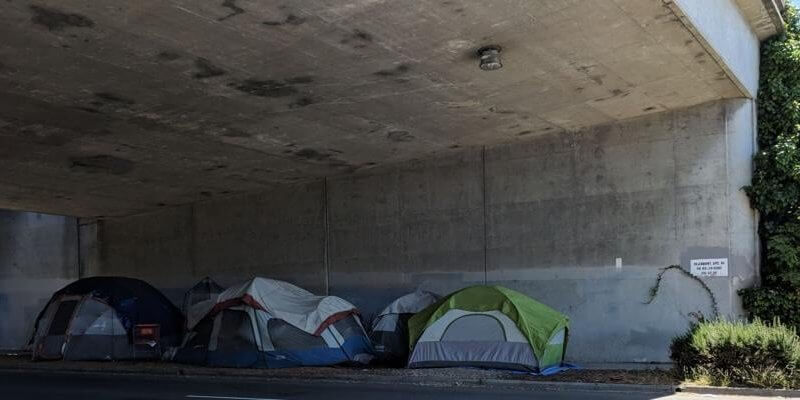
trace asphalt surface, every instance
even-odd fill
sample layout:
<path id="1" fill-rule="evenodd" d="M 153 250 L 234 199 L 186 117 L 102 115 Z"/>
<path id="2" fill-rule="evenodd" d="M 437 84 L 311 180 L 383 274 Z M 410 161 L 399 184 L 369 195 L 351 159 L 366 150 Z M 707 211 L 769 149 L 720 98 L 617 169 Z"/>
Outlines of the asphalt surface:
<path id="1" fill-rule="evenodd" d="M 137 399 L 159 400 L 163 399 L 202 400 L 309 400 L 377 399 L 382 400 L 405 399 L 501 399 L 508 400 L 527 399 L 556 400 L 577 399 L 600 400 L 612 399 L 633 400 L 666 399 L 666 395 L 655 393 L 597 392 L 583 391 L 539 391 L 524 389 L 504 389 L 489 387 L 439 387 L 398 384 L 331 383 L 307 381 L 263 381 L 256 379 L 205 377 L 174 377 L 134 375 L 81 373 L 61 373 L 34 371 L 0 371 L 0 400 L 31 399 L 49 400 L 54 399 L 128 400 Z"/>

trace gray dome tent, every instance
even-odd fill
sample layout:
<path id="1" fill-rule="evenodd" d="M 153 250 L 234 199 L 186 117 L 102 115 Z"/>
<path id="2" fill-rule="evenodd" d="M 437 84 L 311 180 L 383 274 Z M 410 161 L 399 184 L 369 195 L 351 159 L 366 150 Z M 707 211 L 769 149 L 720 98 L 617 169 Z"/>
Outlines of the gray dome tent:
<path id="1" fill-rule="evenodd" d="M 370 337 L 376 352 L 376 359 L 378 363 L 397 366 L 405 366 L 408 356 L 408 320 L 416 313 L 424 309 L 437 301 L 439 296 L 430 292 L 418 290 L 403 296 L 390 303 L 374 320 L 371 327 Z"/>
<path id="2" fill-rule="evenodd" d="M 186 324 L 187 330 L 195 326 L 197 322 L 204 317 L 206 312 L 216 303 L 217 297 L 226 289 L 207 276 L 186 292 L 183 303 L 182 311 L 186 318 Z"/>

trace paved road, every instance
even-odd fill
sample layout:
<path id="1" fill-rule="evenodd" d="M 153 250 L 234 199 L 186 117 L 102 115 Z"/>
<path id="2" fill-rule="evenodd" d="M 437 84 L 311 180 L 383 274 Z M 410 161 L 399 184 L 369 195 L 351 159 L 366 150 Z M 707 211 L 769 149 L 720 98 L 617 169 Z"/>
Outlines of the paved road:
<path id="1" fill-rule="evenodd" d="M 377 399 L 381 400 L 408 399 L 446 399 L 557 400 L 576 399 L 599 400 L 617 399 L 624 400 L 677 399 L 684 400 L 701 397 L 668 396 L 650 393 L 568 392 L 545 392 L 475 388 L 434 387 L 405 385 L 325 383 L 260 381 L 249 379 L 203 377 L 172 377 L 132 375 L 35 372 L 30 371 L 20 372 L 0 371 L 0 399 L 7 400 L 35 399 L 40 400 L 64 399 L 119 400 L 147 399 L 152 400 L 274 400 L 346 400 Z"/>

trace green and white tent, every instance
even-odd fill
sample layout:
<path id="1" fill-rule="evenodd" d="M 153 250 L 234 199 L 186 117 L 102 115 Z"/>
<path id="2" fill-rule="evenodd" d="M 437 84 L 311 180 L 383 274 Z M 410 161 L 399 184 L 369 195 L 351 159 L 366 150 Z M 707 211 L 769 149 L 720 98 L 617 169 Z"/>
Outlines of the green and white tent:
<path id="1" fill-rule="evenodd" d="M 408 367 L 413 368 L 464 366 L 512 369 L 544 373 L 549 369 L 560 366 L 563 360 L 567 343 L 569 320 L 566 316 L 516 291 L 498 286 L 473 286 L 452 293 L 409 319 L 409 335 L 411 354 Z"/>

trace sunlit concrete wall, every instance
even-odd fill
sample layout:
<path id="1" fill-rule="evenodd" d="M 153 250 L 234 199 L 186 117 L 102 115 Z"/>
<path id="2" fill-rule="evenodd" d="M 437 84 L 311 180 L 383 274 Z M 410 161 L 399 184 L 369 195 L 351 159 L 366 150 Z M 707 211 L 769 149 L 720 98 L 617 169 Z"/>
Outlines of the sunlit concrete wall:
<path id="1" fill-rule="evenodd" d="M 256 275 L 287 280 L 316 292 L 339 295 L 357 304 L 368 317 L 396 296 L 419 287 L 445 294 L 470 284 L 501 284 L 523 292 L 569 315 L 573 323 L 568 358 L 581 362 L 637 362 L 668 361 L 668 340 L 688 326 L 692 312 L 712 316 L 712 299 L 697 282 L 675 271 L 666 272 L 657 298 L 645 305 L 659 270 L 675 263 L 688 270 L 691 258 L 729 258 L 730 276 L 705 278 L 721 313 L 737 318 L 743 314 L 735 290 L 753 283 L 756 278 L 756 243 L 754 217 L 741 187 L 749 183 L 753 145 L 754 111 L 750 100 L 731 100 L 577 132 L 554 134 L 499 147 L 470 149 L 374 173 L 277 188 L 266 193 L 205 202 L 163 210 L 153 214 L 101 221 L 97 226 L 95 261 L 87 262 L 86 274 L 136 276 L 152 282 L 178 303 L 185 289 L 206 275 L 227 284 Z"/>

